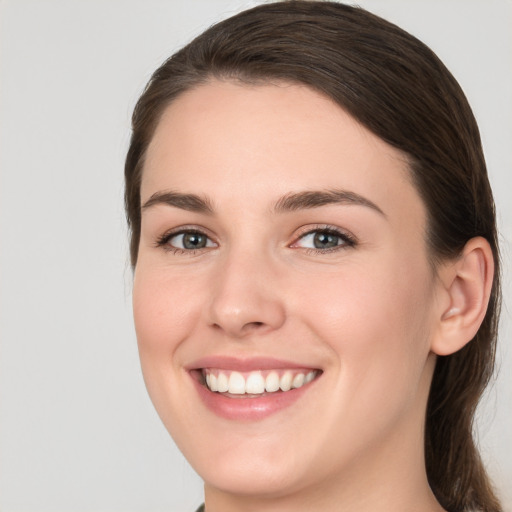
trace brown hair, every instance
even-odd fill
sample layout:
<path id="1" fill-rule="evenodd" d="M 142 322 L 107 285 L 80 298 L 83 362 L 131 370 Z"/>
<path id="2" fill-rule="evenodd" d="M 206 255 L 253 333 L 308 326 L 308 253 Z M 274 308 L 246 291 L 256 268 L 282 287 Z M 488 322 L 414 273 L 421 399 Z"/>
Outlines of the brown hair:
<path id="1" fill-rule="evenodd" d="M 426 469 L 430 485 L 441 505 L 451 512 L 471 511 L 500 512 L 501 506 L 493 491 L 474 443 L 472 431 L 475 408 L 493 372 L 500 297 L 498 252 L 494 205 L 476 122 L 460 86 L 442 63 L 428 47 L 400 28 L 362 9 L 332 2 L 298 0 L 265 4 L 243 12 L 213 26 L 166 61 L 153 75 L 134 110 L 132 136 L 125 167 L 125 198 L 128 221 L 131 231 L 131 261 L 136 265 L 140 231 L 140 184 L 145 154 L 161 115 L 168 104 L 180 94 L 214 78 L 256 83 L 274 80 L 305 84 L 331 98 L 376 135 L 408 156 L 412 178 L 428 210 L 428 242 L 433 263 L 457 256 L 468 240 L 476 236 L 486 237 L 492 247 L 496 268 L 492 292 L 486 316 L 475 338 L 456 354 L 438 358 L 427 407 L 425 442 Z"/>

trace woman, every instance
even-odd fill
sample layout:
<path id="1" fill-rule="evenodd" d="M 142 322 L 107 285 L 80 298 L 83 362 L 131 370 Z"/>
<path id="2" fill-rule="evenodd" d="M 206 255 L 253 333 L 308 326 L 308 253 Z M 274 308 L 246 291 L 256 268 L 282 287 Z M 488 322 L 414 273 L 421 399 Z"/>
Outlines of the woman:
<path id="1" fill-rule="evenodd" d="M 472 423 L 475 407 L 492 372 L 499 303 L 499 263 L 493 203 L 476 123 L 460 87 L 436 56 L 420 42 L 397 27 L 361 9 L 335 3 L 296 1 L 261 5 L 215 25 L 165 62 L 155 73 L 134 110 L 132 139 L 126 162 L 126 208 L 132 233 L 131 254 L 134 271 L 134 311 L 141 363 L 148 391 L 164 424 L 205 483 L 206 512 L 241 510 L 501 511 L 472 440 Z"/>

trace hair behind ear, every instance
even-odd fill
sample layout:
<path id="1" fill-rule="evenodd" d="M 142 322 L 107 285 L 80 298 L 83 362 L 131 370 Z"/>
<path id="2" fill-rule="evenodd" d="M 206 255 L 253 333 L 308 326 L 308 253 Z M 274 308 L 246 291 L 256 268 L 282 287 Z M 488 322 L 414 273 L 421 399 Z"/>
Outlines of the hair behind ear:
<path id="1" fill-rule="evenodd" d="M 431 348 L 438 356 L 427 407 L 425 449 L 427 472 L 432 489 L 443 507 L 451 511 L 461 511 L 502 512 L 502 508 L 486 475 L 485 469 L 473 439 L 473 420 L 478 401 L 492 375 L 494 356 L 494 343 L 497 327 L 496 317 L 489 315 L 489 311 L 499 310 L 499 280 L 495 273 L 495 261 L 489 241 L 481 237 L 475 237 L 466 244 L 460 256 L 449 262 L 440 270 L 440 278 L 444 284 L 445 295 L 440 302 L 440 324 Z M 454 485 L 460 491 L 454 493 Z"/>

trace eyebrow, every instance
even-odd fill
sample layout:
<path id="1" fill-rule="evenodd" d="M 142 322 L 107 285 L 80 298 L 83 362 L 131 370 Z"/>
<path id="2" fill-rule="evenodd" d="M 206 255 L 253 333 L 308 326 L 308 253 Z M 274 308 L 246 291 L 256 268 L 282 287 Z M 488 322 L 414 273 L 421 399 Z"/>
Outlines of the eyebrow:
<path id="1" fill-rule="evenodd" d="M 335 189 L 337 190 L 305 191 L 287 194 L 279 199 L 275 204 L 273 210 L 276 213 L 283 213 L 306 209 L 311 209 L 332 204 L 340 204 L 364 206 L 372 209 L 381 215 L 387 217 L 385 213 L 372 201 L 354 192 Z M 193 212 L 214 215 L 214 210 L 211 201 L 206 197 L 202 197 L 198 195 L 189 193 L 182 193 L 174 191 L 162 191 L 152 194 L 148 200 L 143 204 L 142 209 L 146 209 L 156 205 L 162 204 Z"/>
<path id="2" fill-rule="evenodd" d="M 214 212 L 212 205 L 208 198 L 199 196 L 195 194 L 185 194 L 173 191 L 163 191 L 154 193 L 142 206 L 143 210 L 159 204 L 162 204 L 182 209 L 193 212 L 202 213 L 212 215 Z"/>
<path id="3" fill-rule="evenodd" d="M 337 190 L 308 191 L 304 191 L 296 193 L 290 193 L 278 200 L 274 207 L 275 212 L 287 212 L 305 209 L 310 209 L 332 204 L 338 204 L 357 205 L 367 207 L 373 209 L 381 215 L 387 217 L 385 213 L 372 201 L 354 192 L 335 189 Z"/>

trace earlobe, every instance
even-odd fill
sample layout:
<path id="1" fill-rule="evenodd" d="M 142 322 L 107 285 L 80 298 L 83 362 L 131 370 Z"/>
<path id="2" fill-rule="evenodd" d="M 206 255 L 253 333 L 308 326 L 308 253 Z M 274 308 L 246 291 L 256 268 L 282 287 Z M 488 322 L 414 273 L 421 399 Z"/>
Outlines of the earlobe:
<path id="1" fill-rule="evenodd" d="M 494 261 L 491 248 L 487 240 L 481 237 L 475 237 L 467 242 L 460 256 L 443 267 L 440 277 L 445 299 L 440 304 L 439 321 L 435 336 L 432 340 L 431 351 L 438 355 L 448 355 L 456 352 L 469 342 L 476 334 L 485 316 L 492 286 L 494 271 Z"/>

